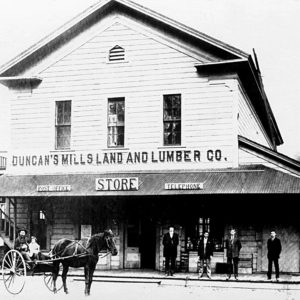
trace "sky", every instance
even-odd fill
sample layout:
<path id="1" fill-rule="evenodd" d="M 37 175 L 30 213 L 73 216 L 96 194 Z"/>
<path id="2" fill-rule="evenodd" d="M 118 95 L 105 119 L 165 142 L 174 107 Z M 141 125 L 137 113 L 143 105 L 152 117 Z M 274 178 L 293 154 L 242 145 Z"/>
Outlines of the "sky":
<path id="1" fill-rule="evenodd" d="M 136 0 L 135 2 L 231 45 L 252 55 L 254 48 L 258 58 L 266 93 L 284 141 L 283 145 L 277 148 L 279 152 L 296 159 L 300 160 L 300 81 L 300 40 L 299 36 L 300 22 L 300 0 L 186 0 L 182 1 L 174 0 Z M 19 54 L 44 37 L 98 1 L 92 0 L 12 0 L 0 2 L 0 66 Z M 5 88 L 0 87 L 0 151 L 5 150 L 9 139 L 7 92 Z"/>

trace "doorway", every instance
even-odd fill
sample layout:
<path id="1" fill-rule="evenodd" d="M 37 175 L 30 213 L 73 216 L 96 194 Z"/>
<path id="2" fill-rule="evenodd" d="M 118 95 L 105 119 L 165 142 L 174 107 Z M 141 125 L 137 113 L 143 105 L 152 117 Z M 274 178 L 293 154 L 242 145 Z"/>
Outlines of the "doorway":
<path id="1" fill-rule="evenodd" d="M 124 268 L 136 268 L 151 269 L 155 269 L 156 247 L 156 225 L 154 221 L 149 218 L 144 219 L 132 218 L 127 219 L 127 224 L 124 231 Z"/>
<path id="2" fill-rule="evenodd" d="M 155 269 L 156 247 L 156 225 L 152 218 L 148 218 L 141 221 L 141 241 L 140 245 L 141 261 L 141 268 L 146 269 Z"/>
<path id="3" fill-rule="evenodd" d="M 140 247 L 141 225 L 140 220 L 136 217 L 130 217 L 127 221 L 124 232 L 124 268 L 134 269 L 135 268 L 141 268 Z"/>

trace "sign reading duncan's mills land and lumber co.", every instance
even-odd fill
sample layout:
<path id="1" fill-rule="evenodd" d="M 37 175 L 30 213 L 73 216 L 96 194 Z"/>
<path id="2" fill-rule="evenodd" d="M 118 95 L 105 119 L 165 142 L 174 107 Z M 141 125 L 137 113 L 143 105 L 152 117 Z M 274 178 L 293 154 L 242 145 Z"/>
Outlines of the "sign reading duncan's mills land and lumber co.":
<path id="1" fill-rule="evenodd" d="M 222 156 L 222 151 L 218 149 L 216 150 L 209 150 L 205 153 L 198 150 L 170 150 L 148 151 L 120 152 L 108 152 L 86 153 L 77 152 L 73 153 L 38 154 L 20 155 L 12 155 L 11 160 L 11 166 L 48 166 L 71 165 L 101 165 L 124 164 L 134 164 L 157 163 L 167 163 L 178 162 L 176 163 L 189 162 L 216 161 L 228 160 Z"/>
<path id="2" fill-rule="evenodd" d="M 152 170 L 163 169 L 165 170 L 178 168 L 183 169 L 225 168 L 232 167 L 232 158 L 233 156 L 226 147 L 225 150 L 219 149 L 190 149 L 184 148 L 182 149 L 162 149 L 139 151 L 120 150 L 116 149 L 101 151 L 58 151 L 54 151 L 43 153 L 12 153 L 8 160 L 8 170 L 12 173 L 17 173 L 38 172 L 44 173 L 67 172 L 65 171 L 75 172 L 83 170 L 88 171 L 102 171 Z"/>

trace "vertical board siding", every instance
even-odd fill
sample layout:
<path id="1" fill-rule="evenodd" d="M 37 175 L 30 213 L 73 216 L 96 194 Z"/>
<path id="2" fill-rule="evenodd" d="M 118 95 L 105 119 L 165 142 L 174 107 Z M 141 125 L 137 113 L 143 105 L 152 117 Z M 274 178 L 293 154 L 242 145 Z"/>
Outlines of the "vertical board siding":
<path id="1" fill-rule="evenodd" d="M 28 214 L 29 209 L 28 208 L 28 201 L 25 199 L 21 198 L 17 198 L 15 201 L 16 205 L 16 218 L 17 222 L 16 224 L 18 228 L 24 228 L 28 230 L 29 232 L 30 226 L 29 228 L 30 222 Z M 12 213 L 13 215 L 13 210 Z"/>
<path id="2" fill-rule="evenodd" d="M 51 247 L 52 248 L 57 241 L 62 238 L 65 238 L 73 240 L 76 238 L 75 235 L 75 227 L 73 220 L 71 219 L 72 213 L 72 209 L 74 209 L 70 202 L 65 199 L 60 199 L 62 200 L 56 201 L 53 204 L 53 210 L 55 211 L 54 222 L 52 226 Z"/>
<path id="3" fill-rule="evenodd" d="M 188 147 L 222 147 L 228 151 L 232 152 L 232 99 L 231 92 L 223 85 L 210 85 L 208 79 L 199 77 L 194 64 L 200 62 L 193 58 L 142 34 L 120 23 L 116 23 L 97 35 L 61 59 L 44 70 L 40 75 L 44 79 L 39 87 L 33 90 L 31 94 L 17 94 L 12 103 L 12 145 L 14 149 L 36 149 L 54 150 L 54 102 L 60 100 L 72 100 L 72 109 L 71 146 L 72 150 L 97 150 L 107 148 L 107 98 L 112 97 L 125 97 L 125 147 L 132 150 L 143 147 L 154 148 L 163 146 L 163 120 L 162 103 L 164 94 L 178 93 L 182 94 L 182 145 Z M 109 50 L 117 44 L 125 49 L 126 62 L 110 63 L 107 60 Z"/>
<path id="4" fill-rule="evenodd" d="M 282 246 L 282 250 L 279 261 L 279 266 L 280 272 L 294 272 L 298 273 L 300 271 L 299 266 L 300 259 L 299 256 L 299 240 L 300 242 L 299 233 L 299 229 L 292 225 L 286 226 L 288 225 L 281 225 L 277 223 L 272 225 L 266 224 L 263 229 L 262 240 L 262 271 L 266 272 L 268 268 L 267 249 L 267 242 L 270 236 L 270 231 L 275 229 L 278 237 L 281 241 Z M 273 270 L 274 273 L 274 267 Z"/>
<path id="5" fill-rule="evenodd" d="M 252 108 L 250 106 L 249 102 L 244 94 L 240 88 L 239 97 L 239 116 L 238 125 L 239 135 L 240 135 L 256 142 L 267 147 L 271 147 L 270 146 L 269 142 L 262 128 L 259 124 L 258 120 L 254 113 Z"/>

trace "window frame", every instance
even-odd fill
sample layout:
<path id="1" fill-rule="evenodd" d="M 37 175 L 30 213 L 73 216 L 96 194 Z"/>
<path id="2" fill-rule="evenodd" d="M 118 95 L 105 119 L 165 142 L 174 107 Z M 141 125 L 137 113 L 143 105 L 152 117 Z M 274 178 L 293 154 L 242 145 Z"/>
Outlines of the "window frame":
<path id="1" fill-rule="evenodd" d="M 57 100 L 59 101 L 55 101 L 55 149 L 58 150 L 67 150 L 71 149 L 71 139 L 72 133 L 71 129 L 72 123 L 72 100 Z M 69 124 L 64 124 L 66 123 L 60 124 L 58 124 L 58 105 L 62 103 L 64 104 L 66 103 L 70 103 L 70 113 L 69 120 L 70 118 Z M 70 128 L 69 139 L 69 145 L 66 147 L 62 147 L 58 145 L 58 128 L 66 128 L 68 127 Z M 65 107 L 63 107 L 63 117 L 64 119 L 64 115 Z"/>
<path id="2" fill-rule="evenodd" d="M 109 97 L 107 103 L 107 147 L 111 149 L 118 148 L 124 148 L 125 146 L 125 97 Z M 123 121 L 123 125 L 119 125 L 111 126 L 110 123 L 110 103 L 113 102 L 120 102 L 122 101 L 123 103 L 124 113 L 123 117 L 124 117 Z M 121 145 L 115 144 L 117 145 L 111 145 L 110 142 L 110 136 L 111 136 L 109 127 L 119 128 L 117 127 L 123 127 L 123 144 Z M 112 136 L 117 135 L 115 136 L 122 135 L 117 132 L 117 133 L 112 135 Z M 118 116 L 117 112 L 116 115 L 117 116 Z"/>
<path id="3" fill-rule="evenodd" d="M 180 93 L 175 93 L 173 94 L 167 94 L 163 95 L 163 146 L 168 147 L 177 147 L 182 145 L 182 94 Z M 165 109 L 166 105 L 165 105 L 167 97 L 179 97 L 180 101 L 180 116 L 179 118 L 167 119 L 165 117 Z M 180 126 L 179 130 L 180 134 L 180 139 L 179 143 L 166 143 L 165 134 L 165 124 L 168 123 L 172 123 L 170 122 L 176 123 L 174 122 L 179 122 L 179 126 Z M 173 103 L 171 109 L 173 113 Z"/>

